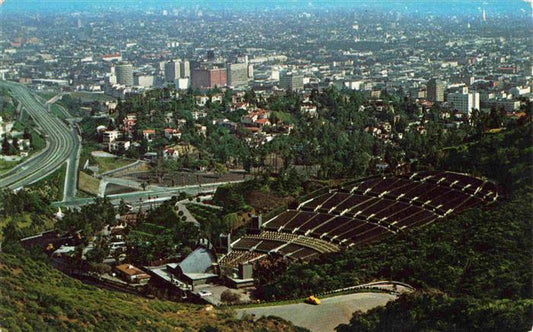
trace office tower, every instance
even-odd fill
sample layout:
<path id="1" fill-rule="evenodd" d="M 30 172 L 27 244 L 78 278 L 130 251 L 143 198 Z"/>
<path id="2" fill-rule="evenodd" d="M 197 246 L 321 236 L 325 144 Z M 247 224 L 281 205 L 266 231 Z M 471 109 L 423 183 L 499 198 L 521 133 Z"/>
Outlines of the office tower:
<path id="1" fill-rule="evenodd" d="M 207 89 L 205 88 L 223 87 L 227 85 L 227 73 L 225 68 L 214 68 L 210 69 L 204 68 L 198 68 L 194 69 L 192 77 L 192 87 L 194 88 Z"/>
<path id="2" fill-rule="evenodd" d="M 165 80 L 168 82 L 174 82 L 176 79 L 181 77 L 181 61 L 179 60 L 171 60 L 165 64 L 165 68 L 164 72 Z"/>
<path id="3" fill-rule="evenodd" d="M 436 79 L 432 79 L 428 82 L 427 87 L 427 98 L 429 101 L 436 102 L 442 102 L 444 101 L 444 97 L 445 85 L 443 81 Z"/>
<path id="4" fill-rule="evenodd" d="M 475 92 L 468 92 L 468 88 L 464 88 L 463 91 L 448 94 L 447 101 L 453 109 L 457 110 L 462 113 L 470 117 L 473 108 L 479 110 L 480 106 L 480 94 Z"/>
<path id="5" fill-rule="evenodd" d="M 180 78 L 175 80 L 174 85 L 176 90 L 185 90 L 191 87 L 191 79 L 189 78 Z"/>
<path id="6" fill-rule="evenodd" d="M 115 68 L 116 75 L 118 84 L 129 86 L 133 86 L 134 84 L 133 70 L 133 66 L 131 63 L 127 62 L 120 62 Z"/>
<path id="7" fill-rule="evenodd" d="M 280 88 L 285 89 L 296 91 L 297 90 L 301 90 L 305 87 L 303 81 L 304 77 L 303 75 L 290 72 L 288 73 L 283 71 L 280 75 Z"/>
<path id="8" fill-rule="evenodd" d="M 190 62 L 186 60 L 185 60 L 180 63 L 180 70 L 181 78 L 190 78 L 191 76 Z"/>
<path id="9" fill-rule="evenodd" d="M 147 75 L 139 74 L 135 74 L 134 77 L 134 84 L 135 86 L 139 86 L 147 88 L 151 87 L 155 85 L 155 79 L 154 75 Z"/>
<path id="10" fill-rule="evenodd" d="M 236 87 L 244 86 L 248 84 L 249 78 L 249 65 L 246 63 L 228 63 L 227 66 L 227 82 L 229 86 Z"/>
<path id="11" fill-rule="evenodd" d="M 207 53 L 207 61 L 214 61 L 215 59 L 215 54 L 214 50 L 208 50 Z"/>

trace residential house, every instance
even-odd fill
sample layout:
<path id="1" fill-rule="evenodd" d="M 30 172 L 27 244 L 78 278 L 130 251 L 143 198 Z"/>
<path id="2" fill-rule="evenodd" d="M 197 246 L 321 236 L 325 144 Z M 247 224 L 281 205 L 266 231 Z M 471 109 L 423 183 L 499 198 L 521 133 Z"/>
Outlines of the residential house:
<path id="1" fill-rule="evenodd" d="M 131 142 L 130 141 L 126 141 L 118 140 L 117 141 L 111 142 L 108 145 L 108 151 L 111 152 L 121 152 L 129 150 L 131 146 Z"/>
<path id="2" fill-rule="evenodd" d="M 165 147 L 163 151 L 163 155 L 164 159 L 173 159 L 175 160 L 179 158 L 179 154 L 178 150 L 172 148 L 166 147 Z"/>
<path id="3" fill-rule="evenodd" d="M 131 133 L 133 130 L 136 124 L 137 119 L 135 114 L 131 113 L 129 115 L 128 113 L 124 119 L 123 118 L 124 130 Z"/>
<path id="4" fill-rule="evenodd" d="M 121 137 L 121 133 L 117 130 L 110 130 L 112 131 L 107 131 L 103 132 L 103 142 L 104 144 L 108 144 L 114 142 L 120 138 Z"/>
<path id="5" fill-rule="evenodd" d="M 147 283 L 151 277 L 140 269 L 132 265 L 128 264 L 122 264 L 115 267 L 115 271 L 120 278 L 129 283 Z"/>
<path id="6" fill-rule="evenodd" d="M 146 140 L 150 142 L 155 138 L 156 134 L 156 133 L 154 129 L 145 129 L 147 130 L 143 130 L 143 136 Z"/>
<path id="7" fill-rule="evenodd" d="M 165 129 L 164 130 L 164 135 L 167 139 L 171 140 L 172 139 L 180 139 L 181 137 L 181 133 L 179 129 L 167 128 Z"/>

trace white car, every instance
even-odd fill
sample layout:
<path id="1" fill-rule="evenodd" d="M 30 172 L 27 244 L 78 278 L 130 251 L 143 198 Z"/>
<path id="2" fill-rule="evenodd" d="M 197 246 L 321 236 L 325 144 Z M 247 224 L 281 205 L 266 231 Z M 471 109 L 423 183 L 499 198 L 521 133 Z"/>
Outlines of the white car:
<path id="1" fill-rule="evenodd" d="M 202 290 L 197 293 L 200 297 L 205 297 L 214 295 L 212 293 L 212 292 L 206 290 Z"/>

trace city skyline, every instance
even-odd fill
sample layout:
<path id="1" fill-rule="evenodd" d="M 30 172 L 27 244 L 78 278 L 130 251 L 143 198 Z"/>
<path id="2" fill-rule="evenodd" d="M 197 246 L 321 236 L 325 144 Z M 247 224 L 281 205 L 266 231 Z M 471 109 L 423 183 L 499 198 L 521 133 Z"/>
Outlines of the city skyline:
<path id="1" fill-rule="evenodd" d="M 96 12 L 110 9 L 130 11 L 149 11 L 171 9 L 186 9 L 199 11 L 208 10 L 230 10 L 237 11 L 260 10 L 298 10 L 304 12 L 324 9 L 328 10 L 345 9 L 352 9 L 407 12 L 415 14 L 462 16 L 480 14 L 484 9 L 488 15 L 499 15 L 530 16 L 530 4 L 523 0 L 491 0 L 479 1 L 449 0 L 436 2 L 428 0 L 409 0 L 405 1 L 391 0 L 379 1 L 379 2 L 363 0 L 337 1 L 322 0 L 316 1 L 300 0 L 284 1 L 280 0 L 268 1 L 258 1 L 248 0 L 236 2 L 225 0 L 188 0 L 184 1 L 166 0 L 149 0 L 145 1 L 133 0 L 128 0 L 118 3 L 108 0 L 88 0 L 82 1 L 60 0 L 47 1 L 31 0 L 3 0 L 0 4 L 0 14 L 15 13 L 53 13 Z"/>

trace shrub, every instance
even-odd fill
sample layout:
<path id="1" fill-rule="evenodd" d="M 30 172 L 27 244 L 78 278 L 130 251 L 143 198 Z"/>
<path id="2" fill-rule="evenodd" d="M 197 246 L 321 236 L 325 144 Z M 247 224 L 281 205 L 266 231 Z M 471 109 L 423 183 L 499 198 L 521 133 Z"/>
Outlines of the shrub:
<path id="1" fill-rule="evenodd" d="M 225 303 L 231 304 L 240 302 L 240 294 L 233 292 L 229 289 L 222 292 L 221 297 L 221 301 Z"/>

